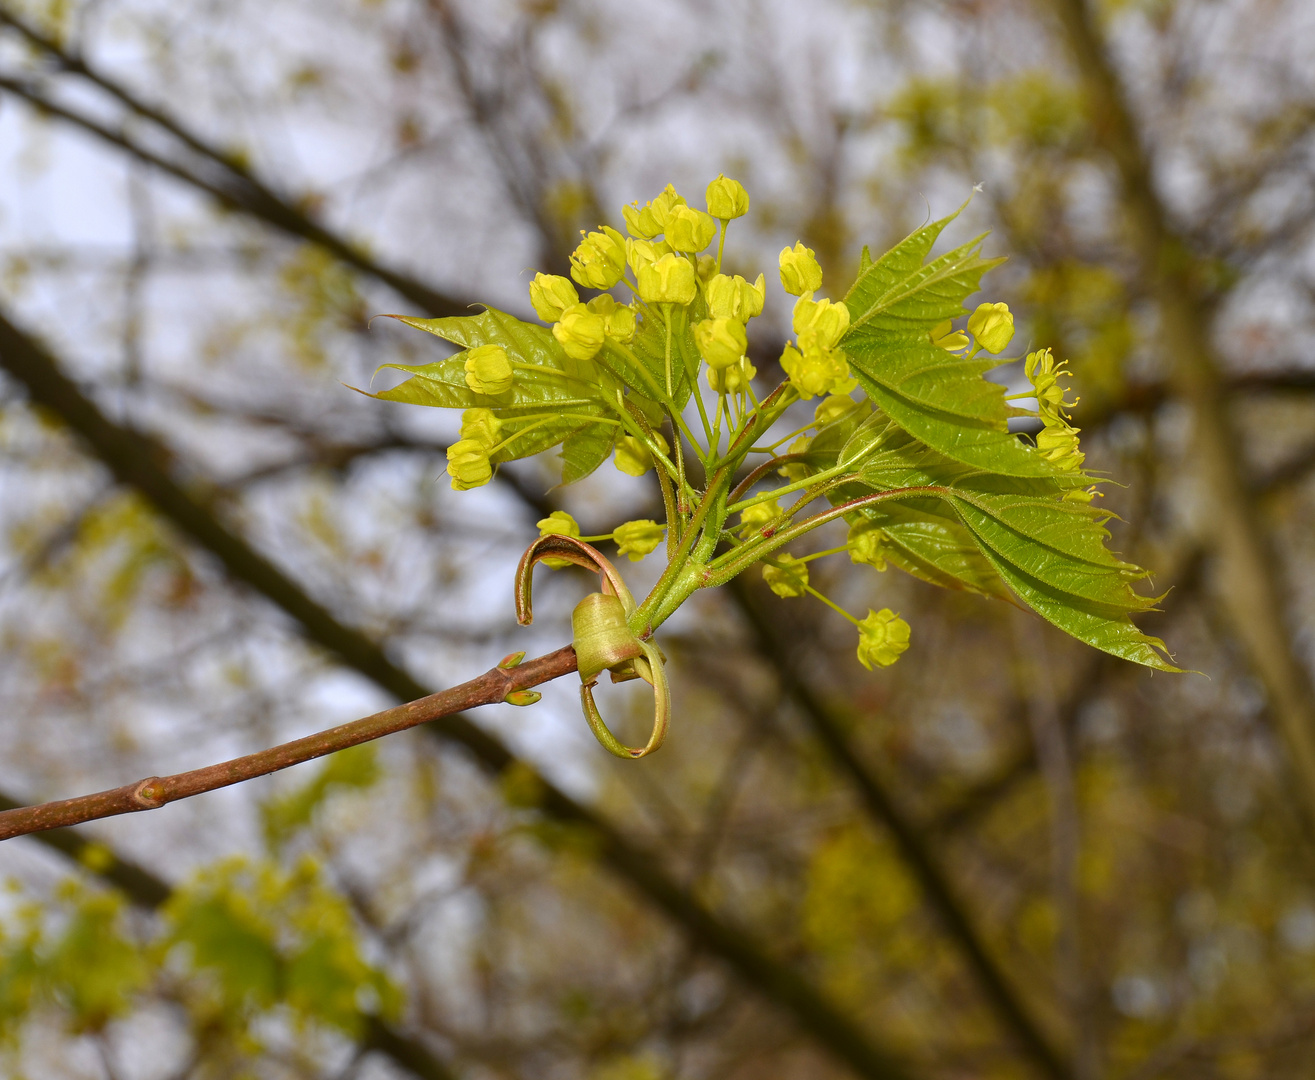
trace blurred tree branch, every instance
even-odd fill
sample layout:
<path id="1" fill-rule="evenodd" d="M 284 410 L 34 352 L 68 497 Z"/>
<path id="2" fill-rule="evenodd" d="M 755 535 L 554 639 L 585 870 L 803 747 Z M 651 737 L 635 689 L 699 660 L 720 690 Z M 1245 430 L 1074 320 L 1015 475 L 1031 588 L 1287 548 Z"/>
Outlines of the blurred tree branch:
<path id="1" fill-rule="evenodd" d="M 1267 693 L 1271 713 L 1286 742 L 1289 762 L 1309 829 L 1315 836 L 1315 696 L 1309 675 L 1294 653 L 1286 619 L 1281 569 L 1261 529 L 1240 464 L 1237 435 L 1230 420 L 1225 387 L 1210 332 L 1210 320 L 1194 280 L 1194 260 L 1183 239 L 1175 233 L 1153 181 L 1151 164 L 1119 77 L 1111 63 L 1086 0 L 1048 0 L 1060 23 L 1085 94 L 1096 141 L 1111 157 L 1119 173 L 1132 246 L 1161 313 L 1161 341 L 1172 362 L 1176 391 L 1192 406 L 1195 428 L 1195 463 L 1201 489 L 1211 508 L 1204 541 L 1218 556 L 1219 590 L 1231 617 L 1231 623 Z"/>

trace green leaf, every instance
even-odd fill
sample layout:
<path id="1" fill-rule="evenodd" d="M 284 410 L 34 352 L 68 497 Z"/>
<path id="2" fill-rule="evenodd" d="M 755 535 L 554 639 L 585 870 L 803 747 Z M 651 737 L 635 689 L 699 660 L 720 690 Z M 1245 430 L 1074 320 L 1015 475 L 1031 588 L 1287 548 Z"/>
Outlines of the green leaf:
<path id="1" fill-rule="evenodd" d="M 561 453 L 563 464 L 562 485 L 571 484 L 589 475 L 605 461 L 611 453 L 618 429 L 610 425 L 597 424 L 579 429 L 563 442 Z"/>
<path id="2" fill-rule="evenodd" d="M 1014 412 L 1004 399 L 1005 388 L 982 377 L 1000 362 L 994 358 L 965 360 L 930 344 L 930 331 L 940 322 L 965 314 L 964 301 L 979 288 L 983 272 L 1002 261 L 980 258 L 981 237 L 923 265 L 935 241 L 957 213 L 921 228 L 862 271 L 845 299 L 851 318 L 850 328 L 842 342 L 853 372 L 871 399 L 903 428 L 950 458 L 984 469 L 1015 476 L 1054 475 L 1056 467 L 1008 431 L 1008 419 Z"/>

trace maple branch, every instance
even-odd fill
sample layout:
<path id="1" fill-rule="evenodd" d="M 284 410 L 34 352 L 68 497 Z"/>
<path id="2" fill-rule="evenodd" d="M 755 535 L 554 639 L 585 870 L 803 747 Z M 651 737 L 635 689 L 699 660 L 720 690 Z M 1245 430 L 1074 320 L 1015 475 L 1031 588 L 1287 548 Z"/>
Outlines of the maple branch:
<path id="1" fill-rule="evenodd" d="M 107 791 L 0 812 L 0 840 L 153 808 L 255 778 L 476 707 L 504 701 L 508 694 L 558 678 L 577 669 L 574 649 L 570 644 L 548 654 L 507 669 L 499 666 L 465 683 L 324 731 L 228 761 L 164 777 L 155 776 Z"/>

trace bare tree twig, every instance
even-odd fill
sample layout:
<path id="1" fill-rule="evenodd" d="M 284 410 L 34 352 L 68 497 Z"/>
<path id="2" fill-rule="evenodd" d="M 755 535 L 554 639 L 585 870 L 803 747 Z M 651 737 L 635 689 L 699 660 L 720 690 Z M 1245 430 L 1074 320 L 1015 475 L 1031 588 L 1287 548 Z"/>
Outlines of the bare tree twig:
<path id="1" fill-rule="evenodd" d="M 496 667 L 474 679 L 435 694 L 280 745 L 224 762 L 164 777 L 155 776 L 103 792 L 27 807 L 0 811 L 0 841 L 19 835 L 77 824 L 106 817 L 159 808 L 165 804 L 249 780 L 466 710 L 503 701 L 509 693 L 530 688 L 577 670 L 574 650 L 569 644 L 549 654 L 510 668 Z"/>

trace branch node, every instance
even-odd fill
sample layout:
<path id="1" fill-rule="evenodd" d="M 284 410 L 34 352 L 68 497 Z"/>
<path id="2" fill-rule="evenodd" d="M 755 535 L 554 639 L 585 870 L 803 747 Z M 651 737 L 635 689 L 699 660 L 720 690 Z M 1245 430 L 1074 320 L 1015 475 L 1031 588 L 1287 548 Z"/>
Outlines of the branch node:
<path id="1" fill-rule="evenodd" d="M 160 777 L 148 777 L 135 786 L 130 795 L 131 801 L 142 809 L 154 809 L 163 806 L 166 800 L 160 782 Z"/>

